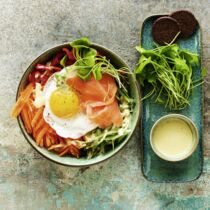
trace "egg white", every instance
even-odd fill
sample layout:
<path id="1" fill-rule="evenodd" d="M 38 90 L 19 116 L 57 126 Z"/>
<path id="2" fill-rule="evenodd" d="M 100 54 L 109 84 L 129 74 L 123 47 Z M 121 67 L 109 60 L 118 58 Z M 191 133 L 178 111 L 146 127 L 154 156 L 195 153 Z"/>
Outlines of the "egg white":
<path id="1" fill-rule="evenodd" d="M 56 80 L 55 75 L 54 73 L 54 75 L 50 77 L 45 86 L 44 89 L 45 106 L 43 114 L 44 120 L 55 130 L 58 135 L 65 138 L 69 138 L 76 139 L 81 137 L 87 133 L 98 127 L 98 125 L 89 120 L 88 116 L 81 112 L 79 112 L 75 115 L 70 118 L 66 119 L 60 118 L 54 115 L 51 110 L 50 107 L 49 102 L 51 94 L 57 89 L 56 84 Z M 75 71 L 73 71 L 67 74 L 67 70 L 67 69 L 64 68 L 61 72 L 57 73 L 56 74 L 60 74 L 62 75 L 66 74 L 68 77 L 68 78 L 73 77 L 76 75 Z"/>

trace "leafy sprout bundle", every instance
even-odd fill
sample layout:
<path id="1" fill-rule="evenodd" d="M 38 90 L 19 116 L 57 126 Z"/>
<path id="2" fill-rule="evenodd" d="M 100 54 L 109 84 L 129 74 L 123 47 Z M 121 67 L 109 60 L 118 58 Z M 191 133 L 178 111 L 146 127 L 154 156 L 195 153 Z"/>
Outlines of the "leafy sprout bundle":
<path id="1" fill-rule="evenodd" d="M 192 80 L 193 68 L 194 66 L 198 66 L 199 62 L 198 54 L 194 54 L 187 50 L 181 50 L 177 44 L 169 44 L 169 45 L 158 47 L 154 49 L 148 50 L 145 49 L 140 46 L 136 47 L 137 51 L 141 54 L 138 65 L 135 70 L 135 73 L 139 80 L 141 85 L 144 86 L 146 81 L 151 85 L 152 89 L 145 95 L 143 99 L 145 99 L 151 96 L 155 97 L 155 102 L 163 104 L 171 110 L 179 110 L 185 108 L 189 103 L 189 97 L 193 88 L 202 83 L 202 77 L 195 81 Z M 205 74 L 205 69 L 202 69 L 202 76 L 206 75 Z"/>

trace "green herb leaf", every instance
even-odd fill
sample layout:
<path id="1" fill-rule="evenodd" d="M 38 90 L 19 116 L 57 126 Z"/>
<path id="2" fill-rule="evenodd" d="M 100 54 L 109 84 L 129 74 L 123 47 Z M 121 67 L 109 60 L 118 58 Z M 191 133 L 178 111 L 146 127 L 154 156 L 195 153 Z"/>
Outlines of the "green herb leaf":
<path id="1" fill-rule="evenodd" d="M 145 56 L 146 57 L 160 57 L 159 53 L 152 50 L 146 50 L 143 48 L 139 46 L 136 47 L 137 50 L 140 54 Z"/>
<path id="2" fill-rule="evenodd" d="M 184 74 L 189 74 L 190 73 L 190 69 L 188 65 L 187 65 L 185 60 L 180 58 L 174 58 L 174 67 L 176 71 L 179 71 L 183 73 Z"/>
<path id="3" fill-rule="evenodd" d="M 192 53 L 187 50 L 181 50 L 179 53 L 180 57 L 184 59 L 191 65 L 197 65 L 199 64 L 199 60 L 197 55 Z"/>
<path id="4" fill-rule="evenodd" d="M 63 67 L 65 67 L 65 64 L 67 60 L 67 55 L 65 55 L 60 61 L 60 65 Z"/>
<path id="5" fill-rule="evenodd" d="M 90 40 L 86 37 L 83 37 L 83 38 L 75 40 L 69 44 L 74 48 L 83 47 L 89 47 L 91 44 Z"/>
<path id="6" fill-rule="evenodd" d="M 77 75 L 82 79 L 85 80 L 89 80 L 90 78 L 91 73 L 91 69 L 89 68 L 85 68 L 79 67 L 77 71 Z"/>
<path id="7" fill-rule="evenodd" d="M 99 65 L 95 65 L 92 70 L 92 72 L 94 76 L 95 79 L 98 80 L 102 79 L 102 68 L 100 64 Z"/>
<path id="8" fill-rule="evenodd" d="M 144 86 L 144 81 L 147 80 L 151 83 L 155 81 L 155 78 L 152 73 L 153 72 L 153 68 L 151 60 L 151 57 L 147 58 L 143 55 L 142 55 L 139 61 L 139 64 L 135 70 L 135 73 L 138 74 L 138 77 L 142 86 Z M 147 68 L 144 67 L 148 66 L 147 67 Z"/>
<path id="9" fill-rule="evenodd" d="M 172 59 L 176 58 L 177 56 L 178 58 L 179 52 L 179 48 L 177 44 L 172 44 L 174 45 L 167 45 L 160 48 L 159 53 L 163 55 Z"/>
<path id="10" fill-rule="evenodd" d="M 151 64 L 151 57 L 147 58 L 146 58 L 143 54 L 140 58 L 138 67 L 135 69 L 135 73 L 138 74 L 142 74 L 143 70 L 146 66 L 146 65 Z"/>

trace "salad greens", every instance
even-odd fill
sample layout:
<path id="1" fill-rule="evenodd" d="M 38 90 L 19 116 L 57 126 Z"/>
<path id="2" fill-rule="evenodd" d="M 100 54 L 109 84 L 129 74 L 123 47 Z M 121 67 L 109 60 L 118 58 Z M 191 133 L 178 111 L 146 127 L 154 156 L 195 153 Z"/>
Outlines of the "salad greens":
<path id="1" fill-rule="evenodd" d="M 81 38 L 70 43 L 71 47 L 72 47 L 74 56 L 76 60 L 75 63 L 69 66 L 65 66 L 65 60 L 68 58 L 65 56 L 61 59 L 60 64 L 61 66 L 65 67 L 66 71 L 61 74 L 60 73 L 55 75 L 57 86 L 64 86 L 69 73 L 72 71 L 76 71 L 77 76 L 78 76 L 83 80 L 88 80 L 92 74 L 96 80 L 100 80 L 103 74 L 108 74 L 115 78 L 118 86 L 118 90 L 116 96 L 118 100 L 120 110 L 123 118 L 123 122 L 121 127 L 110 126 L 110 127 L 104 129 L 98 128 L 95 129 L 84 136 L 84 141 L 78 140 L 74 141 L 78 148 L 83 150 L 84 154 L 87 158 L 91 158 L 98 155 L 102 154 L 115 147 L 126 138 L 126 137 L 130 132 L 130 124 L 132 112 L 132 108 L 134 103 L 133 99 L 129 97 L 128 90 L 128 83 L 127 76 L 129 72 L 126 68 L 116 69 L 105 56 L 100 55 L 94 48 L 91 48 L 91 43 L 88 38 Z"/>
<path id="2" fill-rule="evenodd" d="M 202 78 L 196 81 L 192 81 L 193 66 L 199 65 L 199 60 L 198 55 L 194 54 L 187 50 L 181 50 L 177 44 L 170 44 L 165 46 L 157 47 L 155 49 L 151 49 L 147 50 L 139 46 L 136 47 L 137 51 L 141 54 L 139 60 L 138 65 L 135 70 L 135 75 L 139 80 L 141 85 L 144 86 L 146 82 L 150 84 L 152 88 L 146 95 L 142 100 L 152 96 L 156 96 L 155 102 L 163 104 L 167 107 L 172 110 L 179 110 L 185 108 L 189 103 L 189 97 L 193 88 L 200 84 L 201 84 Z M 205 69 L 203 69 L 203 75 L 205 74 Z"/>
<path id="3" fill-rule="evenodd" d="M 109 60 L 107 60 L 105 56 L 100 55 L 97 51 L 97 50 L 91 47 L 91 43 L 88 38 L 81 38 L 70 43 L 73 49 L 74 56 L 76 59 L 76 61 L 72 67 L 73 68 L 77 70 L 77 74 L 80 78 L 84 80 L 88 80 L 89 79 L 91 74 L 93 74 L 93 75 L 96 80 L 100 80 L 102 78 L 102 74 L 106 73 L 114 77 L 118 84 L 120 88 L 123 87 L 125 92 L 127 90 L 126 89 L 121 81 L 119 72 L 120 73 L 124 73 L 128 74 L 128 72 L 126 68 L 117 69 L 111 64 Z"/>
<path id="4" fill-rule="evenodd" d="M 122 81 L 123 77 L 125 80 L 126 75 L 130 73 L 127 68 L 124 67 L 119 69 L 116 69 L 105 56 L 100 55 L 97 51 L 97 50 L 91 47 L 91 43 L 88 38 L 84 37 L 82 38 L 74 41 L 70 43 L 71 46 L 73 50 L 74 56 L 76 60 L 75 63 L 69 66 L 65 66 L 65 62 L 67 58 L 66 54 L 61 60 L 60 63 L 61 66 L 66 68 L 67 72 L 67 74 L 57 74 L 56 77 L 58 85 L 62 85 L 65 78 L 68 74 L 68 72 L 75 71 L 77 72 L 77 76 L 78 76 L 83 80 L 89 80 L 92 73 L 93 75 L 96 80 L 100 80 L 102 78 L 102 74 L 108 74 L 115 78 L 116 82 L 118 83 L 119 89 L 123 89 L 124 93 L 125 95 L 127 91 Z"/>

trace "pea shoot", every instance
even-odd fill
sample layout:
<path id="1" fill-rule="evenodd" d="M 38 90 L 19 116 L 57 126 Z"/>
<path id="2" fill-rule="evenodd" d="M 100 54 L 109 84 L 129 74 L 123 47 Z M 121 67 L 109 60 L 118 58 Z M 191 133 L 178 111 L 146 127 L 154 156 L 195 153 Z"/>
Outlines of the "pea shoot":
<path id="1" fill-rule="evenodd" d="M 155 97 L 155 102 L 163 104 L 171 110 L 180 110 L 184 108 L 189 105 L 189 97 L 193 88 L 201 84 L 202 82 L 202 78 L 196 81 L 192 81 L 193 66 L 199 66 L 199 59 L 197 54 L 192 53 L 189 51 L 180 49 L 179 44 L 171 44 L 164 46 L 154 48 L 156 49 L 151 49 L 147 50 L 139 46 L 135 47 L 140 54 L 140 58 L 137 66 L 135 70 L 135 76 L 139 79 L 141 86 L 145 86 L 145 81 L 151 85 L 151 90 L 144 96 L 142 100 L 143 100 L 149 97 Z M 203 74 L 205 74 L 205 69 L 202 69 Z"/>

